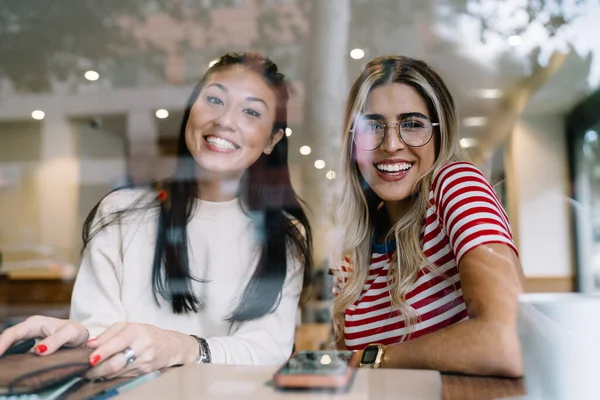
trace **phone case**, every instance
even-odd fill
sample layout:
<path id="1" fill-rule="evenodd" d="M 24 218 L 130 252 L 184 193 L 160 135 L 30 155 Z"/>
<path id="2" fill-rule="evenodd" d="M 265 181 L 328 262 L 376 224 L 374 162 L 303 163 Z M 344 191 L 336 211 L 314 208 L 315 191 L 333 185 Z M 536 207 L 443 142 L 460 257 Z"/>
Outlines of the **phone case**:
<path id="1" fill-rule="evenodd" d="M 288 361 L 281 367 L 277 371 L 274 376 L 274 383 L 277 388 L 285 390 L 320 390 L 345 391 L 350 387 L 360 361 L 358 353 L 349 351 L 301 351 L 293 354 Z"/>

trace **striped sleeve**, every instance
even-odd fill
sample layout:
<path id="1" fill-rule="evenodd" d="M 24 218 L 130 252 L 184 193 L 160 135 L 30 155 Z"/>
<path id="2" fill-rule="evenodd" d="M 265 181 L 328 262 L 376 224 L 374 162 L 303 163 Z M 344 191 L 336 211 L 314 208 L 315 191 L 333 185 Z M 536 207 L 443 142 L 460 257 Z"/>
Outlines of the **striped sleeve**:
<path id="1" fill-rule="evenodd" d="M 464 255 L 470 250 L 480 245 L 494 243 L 501 243 L 509 246 L 518 254 L 512 235 L 508 217 L 492 187 L 479 169 L 472 164 L 465 162 L 456 162 L 444 166 L 436 174 L 433 180 L 431 196 L 439 219 L 445 231 L 448 236 L 458 264 Z"/>
<path id="2" fill-rule="evenodd" d="M 351 266 L 351 262 L 348 257 L 344 257 L 340 264 L 332 268 L 328 271 L 333 275 L 333 284 L 332 291 L 334 297 L 338 295 L 342 289 L 349 278 L 352 267 Z"/>

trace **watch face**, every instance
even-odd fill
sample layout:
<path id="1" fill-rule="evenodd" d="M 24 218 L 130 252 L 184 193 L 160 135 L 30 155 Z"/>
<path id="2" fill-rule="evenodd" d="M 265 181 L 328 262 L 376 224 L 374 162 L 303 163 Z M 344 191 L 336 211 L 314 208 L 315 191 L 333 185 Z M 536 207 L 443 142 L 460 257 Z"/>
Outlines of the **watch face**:
<path id="1" fill-rule="evenodd" d="M 371 364 L 375 363 L 379 350 L 380 349 L 376 346 L 368 346 L 364 349 L 361 362 L 364 364 Z"/>

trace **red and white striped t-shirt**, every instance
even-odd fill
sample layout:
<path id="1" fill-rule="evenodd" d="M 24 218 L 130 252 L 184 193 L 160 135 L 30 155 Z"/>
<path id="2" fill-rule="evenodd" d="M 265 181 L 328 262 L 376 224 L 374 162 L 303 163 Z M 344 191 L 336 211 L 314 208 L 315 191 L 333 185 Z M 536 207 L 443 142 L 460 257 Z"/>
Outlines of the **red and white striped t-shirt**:
<path id="1" fill-rule="evenodd" d="M 415 309 L 419 316 L 418 322 L 413 326 L 410 340 L 454 324 L 467 318 L 466 306 L 463 299 L 458 267 L 461 258 L 470 250 L 482 244 L 503 243 L 517 251 L 512 239 L 508 218 L 495 192 L 482 173 L 472 164 L 465 162 L 456 162 L 443 166 L 436 174 L 432 182 L 424 229 L 423 250 L 428 259 L 442 274 L 431 273 L 423 267 L 406 297 L 409 304 Z M 406 340 L 407 329 L 403 315 L 391 305 L 387 275 L 391 259 L 396 249 L 395 242 L 378 244 L 373 241 L 371 263 L 368 276 L 359 299 L 345 312 L 344 335 L 346 347 L 351 350 L 359 350 L 371 343 L 391 344 Z M 350 259 L 345 258 L 341 266 L 333 270 L 335 278 L 333 291 L 336 296 L 346 281 L 352 279 Z"/>

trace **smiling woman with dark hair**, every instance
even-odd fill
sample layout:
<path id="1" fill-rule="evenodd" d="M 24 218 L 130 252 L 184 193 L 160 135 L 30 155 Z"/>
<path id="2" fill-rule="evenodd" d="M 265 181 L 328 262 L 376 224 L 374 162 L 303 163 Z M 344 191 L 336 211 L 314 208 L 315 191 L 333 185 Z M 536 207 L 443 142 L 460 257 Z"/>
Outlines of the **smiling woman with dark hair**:
<path id="1" fill-rule="evenodd" d="M 287 160 L 287 105 L 289 89 L 284 76 L 270 60 L 254 53 L 231 53 L 224 56 L 207 71 L 189 98 L 179 134 L 177 169 L 171 178 L 146 187 L 120 189 L 106 196 L 90 213 L 83 228 L 83 259 L 73 293 L 70 321 L 36 316 L 5 331 L 0 337 L 0 355 L 15 341 L 28 337 L 43 338 L 35 348 L 39 355 L 51 354 L 62 346 L 87 346 L 92 348 L 90 377 L 131 376 L 173 365 L 198 362 L 276 365 L 282 363 L 292 352 L 297 306 L 312 266 L 311 231 L 306 215 L 291 185 Z"/>

